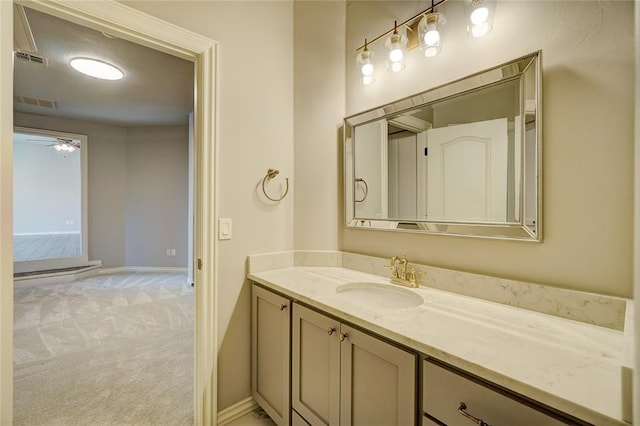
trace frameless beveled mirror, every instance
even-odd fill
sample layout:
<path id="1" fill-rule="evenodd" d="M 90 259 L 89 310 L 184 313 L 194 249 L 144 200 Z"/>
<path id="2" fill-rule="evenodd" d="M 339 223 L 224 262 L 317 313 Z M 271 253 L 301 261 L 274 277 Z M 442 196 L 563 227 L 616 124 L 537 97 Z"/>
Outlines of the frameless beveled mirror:
<path id="1" fill-rule="evenodd" d="M 406 98 L 345 118 L 345 208 L 346 226 L 350 228 L 386 230 L 534 241 L 541 241 L 541 51 Z"/>

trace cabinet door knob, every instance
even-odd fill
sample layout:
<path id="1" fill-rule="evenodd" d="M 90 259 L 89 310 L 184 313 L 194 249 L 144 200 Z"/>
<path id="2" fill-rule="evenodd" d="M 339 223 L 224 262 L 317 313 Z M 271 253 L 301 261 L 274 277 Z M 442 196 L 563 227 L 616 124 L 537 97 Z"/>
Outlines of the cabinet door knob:
<path id="1" fill-rule="evenodd" d="M 327 331 L 328 335 L 332 336 L 331 335 L 336 331 L 336 328 L 332 327 L 329 327 Z"/>
<path id="2" fill-rule="evenodd" d="M 280 310 L 283 311 L 287 309 L 287 305 L 286 304 L 282 304 L 280 307 Z"/>
<path id="3" fill-rule="evenodd" d="M 466 404 L 464 402 L 460 402 L 458 409 L 459 414 L 470 420 L 476 424 L 480 426 L 490 426 L 489 424 L 485 422 L 481 419 L 477 418 L 470 414 L 465 411 L 467 408 Z"/>
<path id="4" fill-rule="evenodd" d="M 339 335 L 339 339 L 340 341 L 344 341 L 348 336 L 348 334 L 346 333 L 340 333 Z"/>

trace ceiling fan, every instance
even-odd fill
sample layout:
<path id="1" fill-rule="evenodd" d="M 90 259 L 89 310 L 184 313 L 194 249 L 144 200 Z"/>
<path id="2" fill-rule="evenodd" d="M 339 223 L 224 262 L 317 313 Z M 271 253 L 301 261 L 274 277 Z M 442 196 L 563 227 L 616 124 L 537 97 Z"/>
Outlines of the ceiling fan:
<path id="1" fill-rule="evenodd" d="M 46 146 L 52 146 L 56 151 L 61 152 L 66 152 L 70 153 L 80 148 L 80 142 L 72 139 L 57 137 L 54 143 L 49 144 Z M 32 142 L 43 142 L 43 139 L 28 139 L 25 141 Z"/>

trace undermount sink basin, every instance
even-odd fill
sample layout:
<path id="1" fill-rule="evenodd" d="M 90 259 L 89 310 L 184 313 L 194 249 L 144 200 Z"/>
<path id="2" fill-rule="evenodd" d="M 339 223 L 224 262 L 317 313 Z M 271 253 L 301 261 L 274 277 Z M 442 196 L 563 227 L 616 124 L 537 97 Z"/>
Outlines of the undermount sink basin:
<path id="1" fill-rule="evenodd" d="M 408 289 L 390 284 L 386 284 L 367 282 L 356 282 L 352 283 L 344 284 L 336 288 L 336 293 L 348 297 L 350 301 L 373 308 L 398 309 L 415 307 L 421 305 L 424 301 L 421 296 Z"/>

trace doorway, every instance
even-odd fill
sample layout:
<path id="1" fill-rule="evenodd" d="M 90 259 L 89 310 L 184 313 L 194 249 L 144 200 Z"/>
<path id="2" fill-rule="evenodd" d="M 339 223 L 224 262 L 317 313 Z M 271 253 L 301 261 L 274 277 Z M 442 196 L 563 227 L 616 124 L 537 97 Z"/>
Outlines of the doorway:
<path id="1" fill-rule="evenodd" d="M 16 127 L 13 134 L 14 154 L 13 257 L 14 274 L 69 268 L 87 264 L 87 137 L 82 135 Z"/>
<path id="2" fill-rule="evenodd" d="M 195 152 L 195 231 L 194 252 L 199 265 L 194 274 L 196 299 L 195 354 L 195 424 L 215 422 L 216 405 L 217 355 L 216 300 L 215 247 L 213 226 L 216 209 L 214 192 L 215 184 L 215 130 L 214 126 L 216 86 L 215 82 L 216 48 L 215 42 L 117 3 L 87 2 L 68 3 L 52 1 L 45 4 L 30 5 L 38 10 L 94 28 L 107 31 L 111 34 L 193 61 L 195 65 L 197 103 L 194 116 Z M 0 354 L 0 399 L 2 403 L 2 422 L 11 423 L 12 385 L 11 375 L 12 363 L 11 355 L 12 275 L 12 223 L 3 224 L 0 233 L 2 270 L 1 275 L 2 303 L 0 336 L 2 343 Z M 2 172 L 0 179 L 0 189 L 4 205 L 12 208 L 11 198 L 12 148 L 4 144 L 0 153 Z M 11 104 L 11 79 L 4 76 L 11 75 L 11 61 L 1 61 L 2 109 Z M 3 40 L 10 40 L 12 36 L 12 4 L 5 3 L 0 7 L 1 35 Z M 0 121 L 0 130 L 3 141 L 10 138 L 12 131 L 12 114 L 6 113 Z M 9 42 L 1 45 L 3 57 L 8 57 Z"/>

